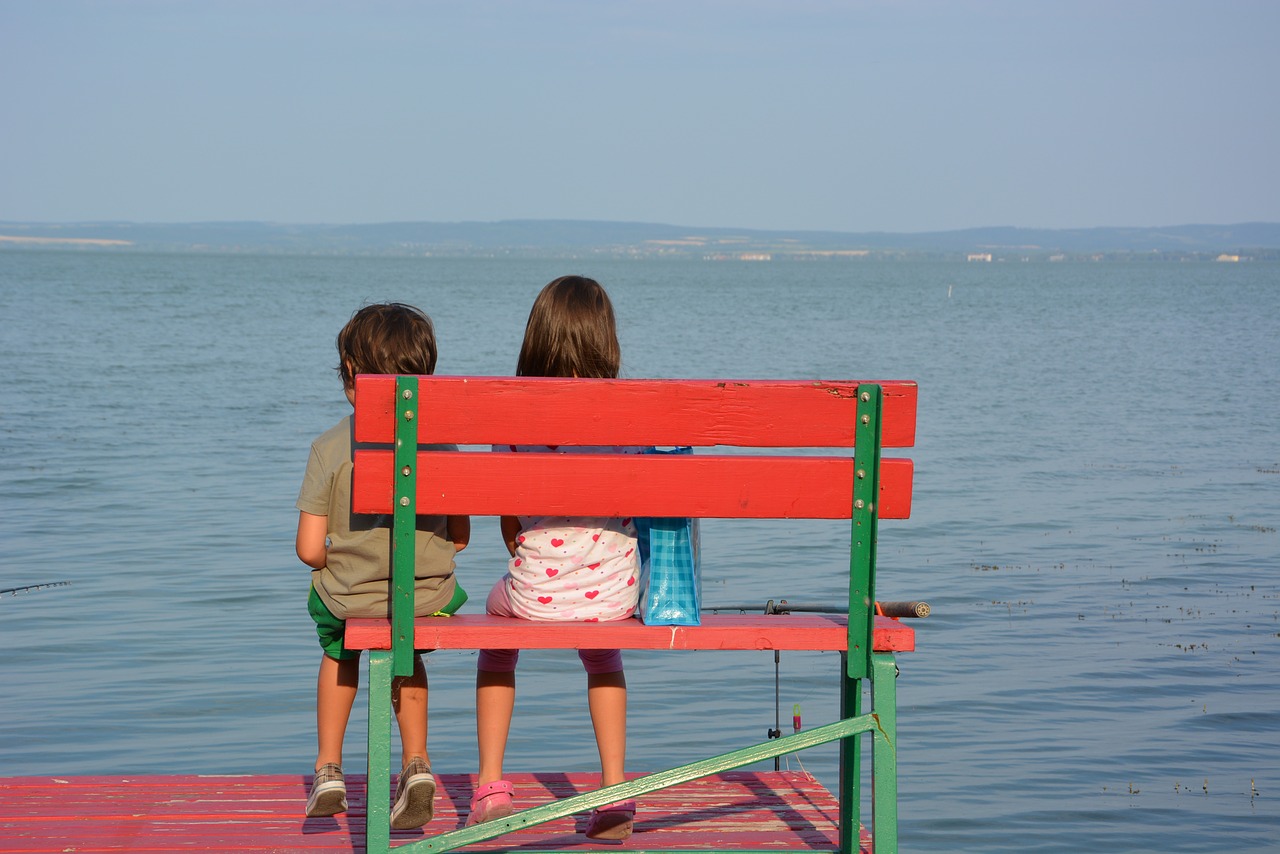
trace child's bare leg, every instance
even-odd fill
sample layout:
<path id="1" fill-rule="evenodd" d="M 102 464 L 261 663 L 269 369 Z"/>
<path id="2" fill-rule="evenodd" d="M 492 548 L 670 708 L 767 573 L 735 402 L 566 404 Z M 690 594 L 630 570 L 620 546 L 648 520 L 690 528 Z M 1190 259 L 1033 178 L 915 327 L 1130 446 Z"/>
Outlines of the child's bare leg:
<path id="1" fill-rule="evenodd" d="M 358 689 L 359 677 L 359 658 L 353 658 L 340 661 L 325 655 L 322 660 L 317 681 L 317 718 L 318 752 L 315 768 L 330 763 L 341 765 L 345 732 Z"/>
<path id="2" fill-rule="evenodd" d="M 483 785 L 501 780 L 503 776 L 503 763 L 515 701 L 515 671 L 493 671 L 478 669 L 476 683 L 477 735 L 479 758 L 478 784 Z"/>
<path id="3" fill-rule="evenodd" d="M 427 749 L 428 715 L 428 684 L 425 669 L 421 658 L 415 655 L 413 673 L 406 677 L 397 677 L 392 683 L 392 702 L 400 733 L 402 748 L 402 768 L 414 756 L 420 757 L 430 765 Z"/>
<path id="4" fill-rule="evenodd" d="M 589 673 L 587 677 L 589 707 L 599 752 L 602 770 L 601 785 L 606 786 L 624 782 L 626 743 L 626 684 L 623 670 L 606 673 Z"/>

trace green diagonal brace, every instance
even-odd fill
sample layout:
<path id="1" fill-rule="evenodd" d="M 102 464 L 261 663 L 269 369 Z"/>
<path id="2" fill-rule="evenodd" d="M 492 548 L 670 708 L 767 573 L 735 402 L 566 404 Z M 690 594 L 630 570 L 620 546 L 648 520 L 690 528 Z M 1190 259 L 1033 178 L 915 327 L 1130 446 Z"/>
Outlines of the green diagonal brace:
<path id="1" fill-rule="evenodd" d="M 877 729 L 880 725 L 873 714 L 835 722 L 803 732 L 681 766 L 518 812 L 510 816 L 397 847 L 396 852 L 442 852 L 481 842 L 517 830 L 586 811 L 609 803 L 632 798 L 696 779 Z"/>

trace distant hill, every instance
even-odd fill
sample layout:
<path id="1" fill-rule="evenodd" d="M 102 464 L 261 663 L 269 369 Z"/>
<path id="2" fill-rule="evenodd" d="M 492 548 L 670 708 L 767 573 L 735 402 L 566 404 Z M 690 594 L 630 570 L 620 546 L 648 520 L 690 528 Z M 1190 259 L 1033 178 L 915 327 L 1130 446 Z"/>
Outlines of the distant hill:
<path id="1" fill-rule="evenodd" d="M 679 256 L 759 260 L 921 256 L 1049 259 L 1098 258 L 1129 260 L 1170 257 L 1213 258 L 1224 255 L 1248 259 L 1280 259 L 1280 222 L 1138 228 L 1038 229 L 991 227 L 924 233 L 785 231 L 693 227 L 662 224 L 560 220 L 510 220 L 494 222 L 417 222 L 356 225 L 285 224 L 256 222 L 225 222 L 164 224 L 119 222 L 47 223 L 0 222 L 0 248 L 75 248 L 122 251 L 134 250 L 322 254 L 472 256 L 514 255 L 555 256 L 598 254 L 625 256 Z"/>

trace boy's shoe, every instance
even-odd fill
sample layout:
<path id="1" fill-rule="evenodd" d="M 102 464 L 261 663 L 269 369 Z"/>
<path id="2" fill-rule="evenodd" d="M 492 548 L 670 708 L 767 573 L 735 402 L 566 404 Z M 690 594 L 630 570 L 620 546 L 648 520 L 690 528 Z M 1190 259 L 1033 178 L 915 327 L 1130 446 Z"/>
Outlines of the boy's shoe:
<path id="1" fill-rule="evenodd" d="M 316 770 L 306 808 L 306 816 L 311 817 L 321 817 L 330 816 L 346 811 L 348 807 L 344 777 L 341 767 L 334 763 L 326 763 Z"/>
<path id="2" fill-rule="evenodd" d="M 399 776 L 394 803 L 391 811 L 390 822 L 393 829 L 404 830 L 422 827 L 433 818 L 436 783 L 430 768 L 421 757 L 413 757 L 404 767 Z"/>

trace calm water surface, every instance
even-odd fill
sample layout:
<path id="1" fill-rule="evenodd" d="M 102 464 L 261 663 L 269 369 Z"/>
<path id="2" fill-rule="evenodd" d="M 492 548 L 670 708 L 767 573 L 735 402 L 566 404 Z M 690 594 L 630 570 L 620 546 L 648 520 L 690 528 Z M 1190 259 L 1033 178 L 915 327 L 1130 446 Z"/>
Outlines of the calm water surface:
<path id="1" fill-rule="evenodd" d="M 304 606 L 308 574 L 292 553 L 296 494 L 310 440 L 344 414 L 332 340 L 353 309 L 370 300 L 399 299 L 422 305 L 438 323 L 441 374 L 510 374 L 531 300 L 544 282 L 567 271 L 597 276 L 615 298 L 628 376 L 917 379 L 921 389 L 914 518 L 881 524 L 880 598 L 925 598 L 935 613 L 918 627 L 918 652 L 899 657 L 902 846 L 904 851 L 1274 851 L 1280 849 L 1280 394 L 1280 267 L 1269 264 L 752 263 L 311 258 L 0 251 L 0 588 L 70 582 L 0 597 L 0 775 L 152 773 L 307 773 L 314 754 L 315 640 Z M 775 717 L 771 654 L 629 654 L 631 767 L 647 771 L 763 738 Z M 848 533 L 839 523 L 727 523 L 704 523 L 709 602 L 841 599 Z M 547 651 L 523 655 L 510 770 L 590 770 L 595 761 L 577 657 Z M 433 765 L 443 773 L 473 772 L 472 653 L 431 655 Z M 783 654 L 780 695 L 784 716 L 799 702 L 806 727 L 834 719 L 836 655 Z M 478 519 L 460 574 L 477 601 L 504 568 L 495 519 Z M 835 750 L 818 748 L 793 759 L 834 787 Z M 346 764 L 363 764 L 363 698 L 351 726 Z"/>

